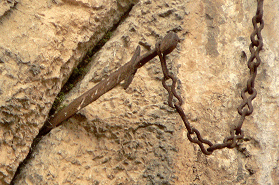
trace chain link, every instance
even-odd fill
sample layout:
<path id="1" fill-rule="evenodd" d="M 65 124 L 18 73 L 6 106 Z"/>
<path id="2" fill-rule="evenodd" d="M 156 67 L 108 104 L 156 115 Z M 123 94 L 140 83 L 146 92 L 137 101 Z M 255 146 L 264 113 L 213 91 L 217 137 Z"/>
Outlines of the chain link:
<path id="1" fill-rule="evenodd" d="M 185 114 L 181 106 L 183 102 L 181 96 L 178 95 L 175 88 L 178 79 L 172 74 L 168 70 L 166 62 L 166 58 L 165 54 L 160 51 L 160 43 L 157 44 L 155 48 L 160 59 L 163 73 L 162 85 L 168 92 L 168 105 L 173 108 L 175 108 L 181 117 L 188 132 L 187 135 L 188 139 L 192 142 L 198 144 L 201 150 L 204 154 L 208 155 L 212 154 L 214 150 L 226 148 L 232 148 L 236 147 L 238 140 L 243 139 L 244 135 L 243 131 L 241 129 L 246 116 L 251 115 L 253 111 L 252 100 L 256 97 L 257 93 L 256 89 L 254 88 L 255 80 L 257 73 L 257 67 L 260 65 L 261 61 L 259 53 L 263 46 L 263 40 L 261 35 L 261 31 L 264 27 L 263 14 L 263 0 L 258 0 L 257 5 L 257 9 L 256 14 L 253 18 L 252 21 L 254 29 L 250 37 L 251 41 L 249 48 L 251 55 L 248 61 L 248 67 L 250 70 L 250 76 L 247 81 L 247 85 L 241 92 L 242 102 L 238 108 L 238 112 L 241 117 L 236 127 L 230 130 L 230 136 L 226 137 L 223 141 L 223 143 L 218 144 L 214 144 L 208 140 L 202 138 L 200 132 L 196 128 L 192 127 Z M 166 83 L 167 79 L 173 80 L 170 88 Z M 173 97 L 176 97 L 178 101 L 174 102 Z M 253 62 L 255 58 L 257 62 Z M 248 97 L 245 95 L 248 93 Z M 206 150 L 206 145 L 208 146 Z"/>
<path id="2" fill-rule="evenodd" d="M 91 103 L 110 90 L 118 85 L 121 81 L 126 80 L 124 87 L 126 89 L 132 81 L 133 77 L 137 70 L 154 57 L 158 55 L 160 59 L 163 73 L 162 85 L 168 91 L 168 105 L 173 108 L 175 108 L 181 117 L 188 132 L 187 135 L 188 139 L 192 142 L 198 144 L 202 152 L 207 155 L 212 154 L 214 150 L 226 148 L 234 148 L 239 140 L 243 138 L 244 134 L 241 129 L 246 116 L 249 116 L 253 111 L 252 100 L 256 97 L 257 93 L 254 87 L 256 75 L 257 75 L 257 69 L 261 62 L 259 53 L 263 46 L 263 40 L 261 35 L 261 31 L 264 27 L 263 14 L 263 0 L 258 0 L 256 15 L 252 19 L 254 30 L 251 35 L 251 43 L 249 48 L 251 55 L 248 61 L 248 67 L 250 70 L 250 76 L 247 81 L 247 85 L 241 92 L 242 102 L 238 108 L 238 112 L 241 117 L 236 127 L 230 130 L 230 136 L 226 137 L 221 144 L 214 144 L 208 140 L 202 138 L 200 132 L 196 128 L 192 127 L 185 114 L 181 106 L 183 102 L 181 96 L 176 91 L 176 84 L 179 79 L 169 72 L 166 62 L 166 55 L 173 51 L 176 47 L 179 41 L 178 36 L 173 32 L 169 32 L 162 41 L 156 44 L 155 49 L 141 56 L 140 55 L 140 47 L 137 47 L 136 51 L 130 62 L 127 63 L 98 84 L 83 94 L 57 113 L 49 118 L 44 126 L 40 131 L 41 135 L 48 133 L 53 128 L 57 126 L 81 109 Z M 172 84 L 169 87 L 166 82 L 166 81 L 170 79 Z M 257 62 L 253 62 L 255 58 Z M 176 101 L 173 100 L 175 96 Z"/>

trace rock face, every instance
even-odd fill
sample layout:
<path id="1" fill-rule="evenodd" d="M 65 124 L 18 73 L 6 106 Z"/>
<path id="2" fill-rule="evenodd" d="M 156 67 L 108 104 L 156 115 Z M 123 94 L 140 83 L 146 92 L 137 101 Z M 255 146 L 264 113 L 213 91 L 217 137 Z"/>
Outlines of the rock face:
<path id="1" fill-rule="evenodd" d="M 151 60 L 137 72 L 132 83 L 126 91 L 120 85 L 107 93 L 45 136 L 33 150 L 31 157 L 13 180 L 13 184 L 181 184 L 279 184 L 279 177 L 279 121 L 279 83 L 276 78 L 279 74 L 277 64 L 279 60 L 278 39 L 279 2 L 267 0 L 264 3 L 264 13 L 265 27 L 263 31 L 264 50 L 260 53 L 263 61 L 258 70 L 255 87 L 258 93 L 253 102 L 255 112 L 245 120 L 243 127 L 245 138 L 235 149 L 225 149 L 216 151 L 210 156 L 203 155 L 198 146 L 188 141 L 186 130 L 177 112 L 167 105 L 168 94 L 161 84 L 162 74 L 159 58 Z M 193 126 L 200 130 L 203 137 L 219 144 L 229 133 L 230 128 L 238 122 L 239 116 L 236 110 L 241 101 L 240 92 L 246 84 L 249 74 L 246 59 L 250 56 L 248 47 L 250 43 L 249 37 L 253 29 L 251 22 L 256 10 L 256 2 L 252 0 L 244 1 L 231 0 L 215 1 L 206 0 L 196 1 L 189 0 L 159 1 L 141 0 L 134 6 L 125 20 L 115 29 L 110 40 L 94 55 L 85 76 L 66 96 L 65 105 L 95 85 L 119 67 L 129 61 L 139 42 L 144 53 L 154 46 L 168 31 L 173 30 L 179 35 L 181 41 L 176 49 L 166 57 L 170 71 L 180 79 L 177 88 L 184 101 L 183 108 Z M 49 1 L 37 2 L 21 1 L 1 17 L 0 67 L 1 83 L 0 136 L 1 140 L 0 179 L 2 184 L 9 184 L 19 164 L 26 156 L 33 140 L 46 119 L 55 97 L 69 76 L 71 71 L 82 59 L 88 50 L 93 47 L 102 36 L 131 6 L 132 1 L 84 1 Z"/>
<path id="2" fill-rule="evenodd" d="M 12 8 L 14 7 L 17 2 L 18 1 L 10 0 L 4 0 L 0 2 L 0 17 L 2 16 L 6 13 Z"/>
<path id="3" fill-rule="evenodd" d="M 113 25 L 119 21 L 121 17 L 132 6 L 132 1 L 125 0 L 121 1 L 111 0 L 103 1 L 39 1 L 35 2 L 26 0 L 22 0 L 16 4 L 13 8 L 7 11 L 8 5 L 15 4 L 14 1 L 0 2 L 6 5 L 1 7 L 0 44 L 0 115 L 0 183 L 3 184 L 10 182 L 19 164 L 26 156 L 30 150 L 30 146 L 47 117 L 55 97 L 59 93 L 61 86 L 68 78 L 72 70 L 82 59 L 90 48 L 92 48 Z"/>

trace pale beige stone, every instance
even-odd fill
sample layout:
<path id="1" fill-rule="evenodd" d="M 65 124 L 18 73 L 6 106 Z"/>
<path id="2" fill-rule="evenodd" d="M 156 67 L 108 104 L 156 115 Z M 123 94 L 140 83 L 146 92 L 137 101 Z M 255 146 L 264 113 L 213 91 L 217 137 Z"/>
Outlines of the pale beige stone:
<path id="1" fill-rule="evenodd" d="M 0 19 L 5 13 L 7 14 L 10 10 L 12 8 L 18 3 L 16 0 L 1 0 L 0 3 Z"/>
<path id="2" fill-rule="evenodd" d="M 181 184 L 262 184 L 278 184 L 279 138 L 279 118 L 278 69 L 277 65 L 279 60 L 278 39 L 279 2 L 266 0 L 264 4 L 264 13 L 265 27 L 263 31 L 264 49 L 261 53 L 262 63 L 259 68 L 255 86 L 258 94 L 253 103 L 255 112 L 245 120 L 243 127 L 245 138 L 236 149 L 226 149 L 215 151 L 210 157 L 202 154 L 198 146 L 189 142 L 185 128 L 178 114 L 167 105 L 167 93 L 161 85 L 162 72 L 158 58 L 154 59 L 138 70 L 132 83 L 126 92 L 120 85 L 88 106 L 43 138 L 33 152 L 32 156 L 15 180 L 15 184 Z M 175 30 L 181 39 L 180 44 L 167 58 L 169 68 L 179 78 L 178 89 L 184 100 L 183 108 L 193 126 L 199 129 L 203 137 L 210 140 L 214 143 L 221 142 L 229 133 L 230 128 L 238 122 L 237 108 L 241 102 L 240 92 L 245 85 L 249 75 L 245 55 L 250 56 L 248 47 L 250 43 L 249 37 L 253 29 L 251 22 L 256 10 L 256 1 L 220 0 L 216 1 L 204 0 L 189 0 L 159 1 L 143 0 L 137 3 L 126 18 L 113 33 L 112 37 L 93 58 L 84 79 L 67 95 L 65 105 L 95 85 L 119 67 L 130 60 L 138 43 L 145 43 L 146 48 L 142 46 L 142 54 L 149 46 L 153 46 L 170 30 Z M 6 140 L 12 142 L 14 136 L 13 132 L 4 131 Z M 91 6 L 90 1 L 82 0 L 78 1 L 62 1 L 74 4 L 78 2 Z M 7 67 L 11 70 L 16 70 L 12 61 Z M 62 72 L 57 71 L 57 76 Z"/>
<path id="3" fill-rule="evenodd" d="M 17 3 L 14 1 L 1 1 L 0 16 L 1 16 L 0 33 L 0 145 L 1 156 L 0 163 L 0 184 L 9 184 L 19 164 L 27 155 L 33 140 L 44 123 L 56 95 L 69 76 L 72 70 L 82 59 L 91 47 L 92 48 L 113 25 L 118 22 L 121 17 L 132 6 L 132 1 L 127 0 L 121 1 L 112 0 L 102 1 L 90 1 L 88 6 L 83 6 L 82 1 L 53 1 L 49 0 L 37 1 L 22 0 Z M 14 4 L 13 8 L 7 9 L 9 4 Z"/>

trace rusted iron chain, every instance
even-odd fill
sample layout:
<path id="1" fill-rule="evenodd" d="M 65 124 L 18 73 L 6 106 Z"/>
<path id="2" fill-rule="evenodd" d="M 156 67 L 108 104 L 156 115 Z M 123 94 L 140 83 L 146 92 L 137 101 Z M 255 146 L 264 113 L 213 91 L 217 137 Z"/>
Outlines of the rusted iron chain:
<path id="1" fill-rule="evenodd" d="M 261 60 L 259 54 L 263 47 L 263 41 L 261 33 L 261 31 L 264 27 L 263 14 L 263 0 L 258 0 L 258 2 L 256 14 L 253 18 L 252 21 L 254 29 L 250 37 L 251 41 L 249 48 L 251 55 L 248 61 L 248 67 L 250 70 L 250 77 L 247 82 L 247 86 L 242 90 L 241 95 L 243 101 L 239 107 L 238 108 L 238 112 L 242 117 L 242 118 L 239 123 L 235 130 L 236 130 L 236 134 L 241 132 L 241 127 L 246 116 L 250 115 L 253 111 L 252 100 L 256 97 L 257 93 L 256 89 L 254 88 L 255 80 L 257 73 L 257 69 L 261 62 Z M 247 98 L 245 94 L 247 91 L 250 96 Z M 248 109 L 243 107 L 248 106 Z M 256 58 L 256 62 L 252 62 L 255 60 Z M 258 28 L 258 23 L 260 24 Z M 256 47 L 256 50 L 253 48 Z"/>
<path id="2" fill-rule="evenodd" d="M 54 115 L 49 118 L 46 122 L 44 126 L 39 133 L 43 134 L 47 133 L 53 128 L 60 125 L 63 121 L 67 119 L 86 106 L 96 100 L 101 96 L 115 87 L 122 81 L 125 80 L 124 89 L 128 88 L 128 87 L 132 81 L 133 77 L 136 72 L 138 68 L 142 67 L 145 64 L 150 60 L 157 56 L 157 51 L 154 49 L 145 54 L 140 57 L 140 47 L 138 46 L 131 60 L 112 74 L 92 88 L 74 100 L 67 106 Z M 163 54 L 166 55 L 173 51 L 176 47 L 179 41 L 178 37 L 175 33 L 171 31 L 164 37 L 160 43 L 160 49 Z"/>
<path id="3" fill-rule="evenodd" d="M 254 28 L 254 30 L 251 35 L 251 43 L 249 47 L 251 54 L 251 56 L 248 61 L 248 67 L 250 70 L 250 77 L 247 82 L 247 86 L 242 90 L 241 95 L 243 100 L 238 108 L 238 112 L 241 117 L 236 127 L 230 130 L 230 136 L 226 137 L 221 144 L 214 144 L 208 140 L 202 138 L 200 132 L 196 128 L 192 127 L 187 118 L 181 106 L 182 104 L 182 99 L 177 93 L 175 89 L 177 78 L 168 72 L 164 53 L 160 50 L 161 46 L 157 45 L 156 49 L 161 62 L 163 72 L 164 76 L 162 80 L 163 87 L 167 90 L 169 95 L 168 99 L 168 103 L 170 107 L 175 108 L 181 117 L 188 132 L 187 135 L 188 139 L 192 142 L 198 144 L 202 152 L 207 155 L 212 154 L 214 150 L 226 148 L 234 148 L 236 145 L 238 140 L 243 139 L 244 135 L 241 129 L 246 116 L 250 115 L 253 111 L 252 100 L 256 97 L 257 93 L 254 87 L 255 80 L 257 72 L 257 68 L 261 62 L 259 55 L 260 50 L 262 50 L 263 44 L 263 40 L 261 35 L 261 31 L 264 27 L 263 14 L 263 0 L 258 0 L 256 15 L 253 17 L 252 21 Z M 172 81 L 171 87 L 166 85 L 166 80 L 171 79 Z M 173 99 L 174 95 L 178 100 L 173 106 Z M 247 98 L 246 94 L 247 92 L 250 96 Z M 253 62 L 256 57 L 257 62 Z M 243 107 L 247 106 L 248 109 Z M 255 51 L 254 47 L 257 47 Z M 193 137 L 194 134 L 197 137 Z M 260 24 L 258 28 L 258 23 Z M 257 35 L 257 39 L 255 38 Z M 207 145 L 208 147 L 204 146 Z"/>
<path id="4" fill-rule="evenodd" d="M 230 130 L 230 135 L 223 140 L 223 143 L 214 144 L 208 140 L 202 138 L 200 132 L 196 128 L 192 127 L 185 114 L 181 106 L 183 102 L 181 96 L 176 91 L 176 84 L 178 79 L 172 74 L 168 70 L 166 62 L 166 55 L 173 51 L 179 42 L 179 38 L 174 32 L 170 32 L 164 37 L 162 41 L 156 44 L 155 49 L 140 57 L 140 47 L 138 46 L 131 60 L 108 77 L 76 99 L 70 104 L 49 119 L 46 123 L 42 131 L 46 133 L 60 124 L 81 109 L 91 103 L 110 90 L 118 85 L 121 81 L 125 80 L 124 89 L 128 87 L 132 81 L 137 69 L 141 67 L 146 63 L 157 55 L 159 56 L 161 63 L 163 73 L 162 84 L 169 94 L 168 101 L 169 106 L 176 109 L 181 117 L 188 132 L 187 135 L 188 139 L 192 142 L 198 144 L 202 152 L 207 155 L 212 154 L 214 150 L 226 148 L 234 148 L 239 140 L 243 138 L 244 134 L 241 129 L 246 116 L 249 116 L 253 111 L 252 100 L 256 97 L 257 93 L 254 87 L 256 75 L 257 75 L 257 67 L 260 65 L 261 61 L 259 53 L 263 46 L 263 40 L 261 35 L 261 31 L 264 27 L 263 14 L 263 0 L 258 0 L 256 15 L 252 19 L 254 30 L 251 35 L 251 43 L 249 48 L 251 55 L 248 61 L 248 67 L 250 70 L 250 77 L 247 82 L 247 86 L 241 91 L 242 102 L 238 108 L 238 112 L 241 117 L 236 127 Z M 166 82 L 170 78 L 172 82 L 170 88 Z M 174 96 L 178 100 L 174 102 Z M 250 96 L 247 98 L 246 93 Z M 255 58 L 257 62 L 253 62 Z"/>
<path id="5" fill-rule="evenodd" d="M 231 136 L 224 139 L 223 144 L 217 144 L 208 148 L 207 151 L 212 152 L 217 149 L 221 149 L 225 147 L 232 148 L 236 146 L 236 141 L 244 137 L 243 131 L 241 129 L 245 119 L 245 117 L 251 115 L 253 111 L 252 100 L 256 97 L 257 93 L 256 89 L 254 88 L 255 80 L 257 73 L 257 69 L 261 62 L 259 54 L 263 47 L 263 40 L 261 32 L 264 27 L 263 14 L 263 0 L 257 0 L 257 8 L 256 15 L 252 18 L 252 22 L 254 30 L 250 36 L 251 43 L 249 48 L 251 55 L 248 61 L 248 67 L 250 70 L 250 77 L 247 81 L 247 86 L 242 90 L 241 95 L 243 100 L 238 108 L 238 112 L 241 117 L 236 127 L 231 129 Z M 246 93 L 250 96 L 247 98 Z M 257 62 L 253 62 L 255 58 Z M 256 47 L 256 50 L 253 48 Z M 247 110 L 246 105 L 248 108 Z"/>

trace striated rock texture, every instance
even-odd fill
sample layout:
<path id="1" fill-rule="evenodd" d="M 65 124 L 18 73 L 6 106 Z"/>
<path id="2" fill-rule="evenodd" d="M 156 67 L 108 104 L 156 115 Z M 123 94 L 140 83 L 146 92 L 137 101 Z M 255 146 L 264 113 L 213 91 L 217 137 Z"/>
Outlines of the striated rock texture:
<path id="1" fill-rule="evenodd" d="M 54 0 L 36 1 L 22 0 L 16 4 L 14 1 L 0 1 L 4 4 L 1 8 L 0 39 L 0 152 L 0 184 L 9 184 L 19 164 L 27 155 L 30 149 L 30 145 L 45 121 L 54 99 L 69 76 L 72 70 L 82 59 L 90 48 L 91 48 L 100 40 L 107 30 L 111 29 L 120 19 L 123 14 L 132 6 L 132 1 L 126 0 L 74 1 L 66 1 Z M 15 6 L 7 12 L 8 5 Z"/>
<path id="2" fill-rule="evenodd" d="M 162 72 L 158 57 L 154 59 L 138 70 L 132 83 L 126 91 L 120 86 L 107 93 L 45 136 L 33 150 L 31 157 L 15 178 L 13 184 L 190 184 L 279 184 L 279 178 L 279 121 L 279 82 L 277 78 L 279 71 L 277 64 L 279 60 L 278 40 L 279 16 L 279 1 L 266 0 L 264 4 L 264 13 L 265 27 L 263 31 L 264 49 L 261 53 L 263 62 L 259 68 L 255 86 L 258 94 L 253 102 L 254 112 L 244 123 L 243 128 L 246 138 L 234 149 L 225 149 L 216 151 L 210 156 L 203 155 L 198 146 L 188 141 L 185 128 L 177 112 L 167 106 L 167 91 L 161 86 Z M 251 20 L 256 10 L 256 1 L 228 0 L 187 0 L 159 1 L 141 0 L 134 6 L 128 16 L 114 31 L 110 40 L 94 55 L 90 64 L 87 68 L 87 75 L 66 96 L 65 105 L 98 83 L 113 71 L 130 60 L 137 45 L 141 44 L 142 54 L 152 47 L 170 30 L 176 31 L 181 39 L 180 45 L 167 57 L 169 70 L 180 78 L 177 89 L 184 99 L 183 108 L 192 124 L 201 131 L 203 137 L 219 143 L 228 135 L 230 128 L 238 122 L 239 116 L 236 110 L 241 101 L 240 92 L 246 84 L 249 73 L 246 60 L 249 55 L 250 34 L 253 30 Z M 70 24 L 76 19 L 86 23 L 103 16 L 104 20 L 113 22 L 111 14 L 103 11 L 116 6 L 115 1 L 100 3 L 98 7 L 91 1 L 56 1 L 47 10 L 59 14 L 57 9 L 69 10 L 62 15 L 70 17 L 74 10 L 84 9 L 99 12 L 87 17 L 77 14 L 55 26 L 59 31 L 52 38 L 69 45 L 57 44 L 55 52 L 51 40 L 39 40 L 49 37 L 32 38 L 27 36 L 29 46 L 19 46 L 8 40 L 0 42 L 16 49 L 1 55 L 1 73 L 4 77 L 1 88 L 3 92 L 1 96 L 2 128 L 1 156 L 8 156 L 1 159 L 2 181 L 7 184 L 15 169 L 26 154 L 33 139 L 46 117 L 55 96 L 72 69 L 95 40 L 87 40 L 80 34 L 85 32 L 93 38 L 96 33 L 90 24 Z M 78 46 L 70 32 L 66 32 L 73 27 L 76 28 L 76 37 L 85 39 Z M 51 34 L 43 31 L 49 16 L 37 29 L 42 33 Z M 34 23 L 24 19 L 26 28 L 31 29 Z M 33 52 L 23 52 L 33 46 Z M 42 48 L 51 48 L 39 54 Z M 6 17 L 6 25 L 12 18 Z M 49 61 L 53 61 L 52 65 L 45 66 Z M 25 5 L 17 3 L 18 9 Z M 105 30 L 98 29 L 101 36 Z M 104 23 L 104 27 L 108 28 L 109 23 Z M 50 59 L 43 60 L 46 54 Z M 39 42 L 46 44 L 38 47 Z M 40 21 L 42 15 L 38 15 Z"/>

